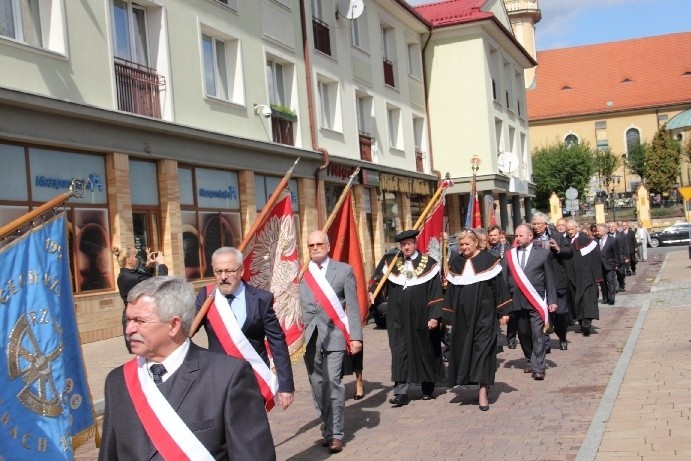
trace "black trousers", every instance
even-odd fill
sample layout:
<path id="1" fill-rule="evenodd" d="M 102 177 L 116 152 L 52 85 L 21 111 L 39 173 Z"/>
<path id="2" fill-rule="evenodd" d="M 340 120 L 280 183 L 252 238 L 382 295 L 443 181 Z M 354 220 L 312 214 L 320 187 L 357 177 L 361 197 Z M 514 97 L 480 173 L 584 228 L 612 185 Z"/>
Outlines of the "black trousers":
<path id="1" fill-rule="evenodd" d="M 562 314 L 554 313 L 549 313 L 550 322 L 554 329 L 555 333 L 561 342 L 566 342 L 566 337 L 567 329 L 569 325 L 569 313 Z"/>
<path id="2" fill-rule="evenodd" d="M 617 279 L 617 271 L 613 269 L 609 270 L 603 268 L 603 275 L 604 281 L 600 284 L 603 300 L 606 302 L 614 302 L 615 300 Z"/>

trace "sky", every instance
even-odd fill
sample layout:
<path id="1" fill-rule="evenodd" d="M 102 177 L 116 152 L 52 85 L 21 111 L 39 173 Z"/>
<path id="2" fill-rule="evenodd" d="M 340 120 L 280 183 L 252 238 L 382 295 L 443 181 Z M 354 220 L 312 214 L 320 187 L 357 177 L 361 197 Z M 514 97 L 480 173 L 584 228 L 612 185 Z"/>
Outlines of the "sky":
<path id="1" fill-rule="evenodd" d="M 691 0 L 538 0 L 543 19 L 536 25 L 536 45 L 537 51 L 630 39 L 649 36 L 691 31 Z M 406 0 L 413 6 L 435 2 L 430 0 Z"/>

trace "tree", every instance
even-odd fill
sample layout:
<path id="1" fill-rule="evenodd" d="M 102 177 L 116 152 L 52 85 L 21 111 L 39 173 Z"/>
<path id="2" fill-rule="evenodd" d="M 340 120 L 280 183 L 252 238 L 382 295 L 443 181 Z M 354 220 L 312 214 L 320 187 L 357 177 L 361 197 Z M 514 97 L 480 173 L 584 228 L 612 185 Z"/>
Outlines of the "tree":
<path id="1" fill-rule="evenodd" d="M 674 140 L 663 126 L 656 133 L 650 144 L 650 148 L 646 154 L 646 183 L 650 192 L 666 196 L 676 182 L 680 174 L 681 147 L 680 143 Z"/>
<path id="2" fill-rule="evenodd" d="M 683 147 L 683 153 L 684 157 L 687 162 L 691 163 L 691 133 L 689 133 Z"/>
<path id="3" fill-rule="evenodd" d="M 545 210 L 549 208 L 549 198 L 554 191 L 564 200 L 566 188 L 573 187 L 579 191 L 579 195 L 583 197 L 587 190 L 590 179 L 594 172 L 593 153 L 591 147 L 586 143 L 567 145 L 556 139 L 553 144 L 542 147 L 533 152 L 532 158 L 533 174 L 533 179 L 536 189 L 536 197 L 535 204 L 536 208 Z"/>
<path id="4" fill-rule="evenodd" d="M 619 167 L 621 164 L 621 158 L 613 153 L 609 147 L 604 149 L 597 149 L 594 155 L 594 166 L 599 178 L 603 179 L 607 178 L 611 178 L 614 173 Z"/>
<path id="5" fill-rule="evenodd" d="M 645 182 L 646 166 L 646 154 L 650 147 L 648 144 L 640 143 L 640 142 L 633 146 L 632 146 L 628 153 L 628 156 L 626 161 L 626 165 L 631 173 L 638 175 L 641 179 L 641 181 Z"/>

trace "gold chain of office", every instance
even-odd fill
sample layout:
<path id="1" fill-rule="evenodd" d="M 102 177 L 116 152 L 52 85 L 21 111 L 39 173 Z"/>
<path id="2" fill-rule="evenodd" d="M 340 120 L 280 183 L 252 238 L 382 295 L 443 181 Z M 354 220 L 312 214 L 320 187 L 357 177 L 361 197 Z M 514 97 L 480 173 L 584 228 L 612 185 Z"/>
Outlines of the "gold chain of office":
<path id="1" fill-rule="evenodd" d="M 399 259 L 396 265 L 399 273 L 403 274 L 409 279 L 413 278 L 413 276 L 418 277 L 423 273 L 426 267 L 429 258 L 427 254 L 423 254 L 419 264 L 415 270 L 406 270 L 403 262 Z"/>

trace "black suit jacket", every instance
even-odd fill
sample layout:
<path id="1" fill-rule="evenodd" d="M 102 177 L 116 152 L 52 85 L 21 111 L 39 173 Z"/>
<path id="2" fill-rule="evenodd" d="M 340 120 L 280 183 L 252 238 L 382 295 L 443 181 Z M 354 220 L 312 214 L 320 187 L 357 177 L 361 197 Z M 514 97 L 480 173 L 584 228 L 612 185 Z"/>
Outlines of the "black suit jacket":
<path id="1" fill-rule="evenodd" d="M 620 252 L 621 244 L 616 238 L 608 234 L 603 248 L 600 243 L 602 238 L 598 236 L 597 242 L 600 249 L 600 255 L 603 269 L 609 271 L 614 270 L 622 264 L 623 260 Z"/>
<path id="2" fill-rule="evenodd" d="M 273 308 L 273 293 L 252 286 L 244 283 L 247 314 L 246 320 L 240 328 L 254 348 L 268 366 L 269 360 L 264 340 L 268 341 L 277 374 L 279 386 L 279 392 L 294 392 L 294 386 L 291 362 L 284 331 L 281 327 Z M 207 318 L 205 318 L 203 323 L 208 339 L 209 350 L 216 352 L 225 353 L 225 351 Z M 199 311 L 207 296 L 207 290 L 205 285 L 200 290 L 196 299 L 196 306 Z"/>
<path id="3" fill-rule="evenodd" d="M 628 259 L 632 259 L 630 255 L 635 254 L 637 244 L 635 235 L 635 231 L 629 228 L 627 233 L 621 232 L 620 234 L 623 240 L 626 244 L 626 253 L 624 253 L 624 257 Z"/>
<path id="4" fill-rule="evenodd" d="M 192 343 L 182 365 L 176 372 L 177 376 L 172 391 L 167 400 L 190 429 L 216 460 L 244 459 L 251 460 L 275 460 L 275 450 L 263 400 L 253 371 L 248 362 L 208 351 Z M 146 433 L 127 390 L 122 366 L 110 372 L 105 383 L 105 410 L 102 440 L 99 453 L 99 461 L 158 460 L 162 459 Z"/>

